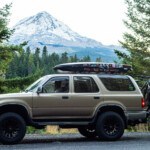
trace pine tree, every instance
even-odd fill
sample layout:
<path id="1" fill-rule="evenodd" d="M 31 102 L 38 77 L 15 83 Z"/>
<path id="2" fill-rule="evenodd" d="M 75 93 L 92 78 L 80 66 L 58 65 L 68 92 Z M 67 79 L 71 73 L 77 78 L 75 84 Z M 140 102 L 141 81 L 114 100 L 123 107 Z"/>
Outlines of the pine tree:
<path id="1" fill-rule="evenodd" d="M 11 6 L 12 5 L 6 5 L 2 8 L 0 8 L 0 44 L 4 43 L 3 42 L 8 40 L 11 35 L 13 31 L 11 30 L 7 27 L 8 23 L 8 16 L 10 15 L 10 11 L 9 13 Z"/>
<path id="2" fill-rule="evenodd" d="M 17 51 L 21 51 L 23 46 L 24 46 L 24 43 L 19 46 L 9 45 L 3 44 L 6 43 L 13 32 L 14 31 L 10 30 L 7 26 L 8 26 L 8 16 L 10 15 L 10 11 L 11 5 L 6 5 L 2 8 L 0 8 L 0 77 L 6 73 L 6 68 L 7 70 L 8 65 L 12 58 L 15 52 L 16 53 Z"/>
<path id="3" fill-rule="evenodd" d="M 102 62 L 102 61 L 101 57 L 97 57 L 99 58 L 96 58 L 96 62 Z"/>
<path id="4" fill-rule="evenodd" d="M 67 63 L 68 61 L 68 54 L 69 53 L 65 52 L 61 54 L 61 61 L 60 59 L 61 63 Z"/>
<path id="5" fill-rule="evenodd" d="M 84 62 L 90 62 L 91 60 L 89 55 L 85 56 L 79 61 Z"/>
<path id="6" fill-rule="evenodd" d="M 26 54 L 27 58 L 30 56 L 31 52 L 29 45 L 26 49 Z"/>
<path id="7" fill-rule="evenodd" d="M 24 77 L 28 75 L 28 60 L 27 59 L 25 50 L 23 50 L 18 57 L 19 57 L 19 62 L 18 66 L 17 75 L 20 77 Z"/>
<path id="8" fill-rule="evenodd" d="M 47 47 L 45 45 L 43 48 L 42 58 L 43 62 L 43 65 L 47 64 L 48 60 L 48 54 Z"/>
<path id="9" fill-rule="evenodd" d="M 41 63 L 40 58 L 40 48 L 37 47 L 35 51 L 34 58 L 34 63 L 37 69 L 41 68 L 40 67 L 40 61 Z"/>
<path id="10" fill-rule="evenodd" d="M 33 75 L 36 71 L 36 67 L 35 67 L 33 54 L 30 54 L 29 56 L 28 69 L 28 76 L 31 75 Z"/>
<path id="11" fill-rule="evenodd" d="M 19 64 L 19 60 L 20 62 L 19 57 L 17 54 L 14 54 L 13 58 L 10 64 L 9 65 L 9 66 L 6 72 L 6 76 L 7 80 L 9 78 L 16 78 L 18 75 L 17 74 L 19 66 L 18 68 Z"/>
<path id="12" fill-rule="evenodd" d="M 22 63 L 22 70 L 21 68 L 22 72 L 21 70 L 22 74 L 21 77 L 28 76 L 29 75 L 28 71 L 30 66 L 29 61 L 31 52 L 30 47 L 27 47 L 25 52 L 25 50 L 23 50 L 23 52 L 21 54 L 20 60 Z"/>
<path id="13" fill-rule="evenodd" d="M 42 64 L 41 69 L 43 69 L 43 71 L 44 75 L 49 74 L 49 66 L 50 62 L 48 53 L 47 48 L 46 46 L 43 47 L 42 58 Z"/>
<path id="14" fill-rule="evenodd" d="M 127 16 L 129 18 L 125 21 L 124 22 L 127 28 L 129 29 L 128 32 L 123 35 L 124 40 L 120 42 L 123 47 L 123 48 L 127 49 L 128 53 L 122 53 L 118 51 L 116 51 L 116 52 L 121 60 L 125 63 L 131 64 L 133 68 L 133 74 L 144 75 L 150 75 L 150 0 L 126 0 L 127 8 Z"/>
<path id="15" fill-rule="evenodd" d="M 69 62 L 78 62 L 79 61 L 76 54 L 74 56 L 70 56 Z"/>

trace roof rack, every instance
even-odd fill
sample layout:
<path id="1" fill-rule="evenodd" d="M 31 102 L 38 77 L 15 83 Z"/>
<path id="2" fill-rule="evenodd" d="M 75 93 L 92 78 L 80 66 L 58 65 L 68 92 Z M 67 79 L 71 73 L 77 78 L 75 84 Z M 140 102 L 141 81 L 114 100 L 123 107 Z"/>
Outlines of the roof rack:
<path id="1" fill-rule="evenodd" d="M 56 65 L 53 69 L 59 72 L 64 73 L 97 73 L 114 74 L 123 74 L 127 73 L 127 72 L 132 70 L 132 66 L 131 65 L 123 64 L 109 63 L 93 62 L 78 62 L 76 63 L 67 63 Z"/>

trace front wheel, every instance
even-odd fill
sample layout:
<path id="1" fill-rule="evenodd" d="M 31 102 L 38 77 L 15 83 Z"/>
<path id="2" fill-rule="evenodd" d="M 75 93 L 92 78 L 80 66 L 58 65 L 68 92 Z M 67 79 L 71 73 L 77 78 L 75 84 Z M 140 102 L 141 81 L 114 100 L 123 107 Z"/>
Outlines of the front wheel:
<path id="1" fill-rule="evenodd" d="M 96 132 L 98 136 L 99 137 L 104 140 L 111 141 L 117 140 L 118 139 L 123 135 L 124 131 L 124 122 L 122 118 L 118 113 L 113 112 L 109 111 L 111 112 L 105 112 L 100 115 L 97 121 L 96 130 Z"/>
<path id="2" fill-rule="evenodd" d="M 25 135 L 26 131 L 26 124 L 23 118 L 19 115 L 15 113 L 5 113 L 0 116 L 0 142 L 3 144 L 16 144 L 22 140 Z"/>
<path id="3" fill-rule="evenodd" d="M 88 138 L 92 138 L 96 137 L 96 132 L 95 128 L 91 127 L 80 127 L 79 129 L 78 127 L 78 132 L 79 130 L 80 134 Z"/>

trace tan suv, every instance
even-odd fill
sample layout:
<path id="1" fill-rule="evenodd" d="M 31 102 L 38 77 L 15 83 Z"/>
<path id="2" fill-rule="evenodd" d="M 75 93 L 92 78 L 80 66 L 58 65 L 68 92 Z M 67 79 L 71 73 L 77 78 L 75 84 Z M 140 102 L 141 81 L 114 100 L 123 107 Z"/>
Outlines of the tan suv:
<path id="1" fill-rule="evenodd" d="M 54 74 L 52 75 L 48 75 L 41 78 L 34 83 L 22 93 L 8 94 L 4 94 L 0 95 L 0 141 L 4 144 L 14 144 L 20 142 L 23 138 L 26 132 L 26 126 L 33 126 L 37 128 L 41 128 L 47 125 L 58 125 L 62 128 L 78 128 L 79 132 L 83 135 L 90 138 L 98 137 L 104 140 L 116 140 L 120 138 L 123 134 L 125 129 L 129 125 L 133 125 L 141 122 L 145 122 L 146 116 L 146 111 L 145 102 L 142 94 L 139 88 L 133 78 L 129 76 L 121 75 L 114 75 L 82 74 Z"/>

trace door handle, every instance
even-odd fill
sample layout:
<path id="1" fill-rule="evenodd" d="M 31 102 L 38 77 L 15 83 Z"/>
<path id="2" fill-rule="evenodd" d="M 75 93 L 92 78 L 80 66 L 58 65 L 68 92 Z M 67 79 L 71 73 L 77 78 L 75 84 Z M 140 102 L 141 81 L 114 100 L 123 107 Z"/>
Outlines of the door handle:
<path id="1" fill-rule="evenodd" d="M 66 96 L 62 96 L 62 99 L 68 99 L 70 97 Z"/>
<path id="2" fill-rule="evenodd" d="M 94 99 L 100 99 L 100 97 L 98 96 L 94 96 Z"/>

